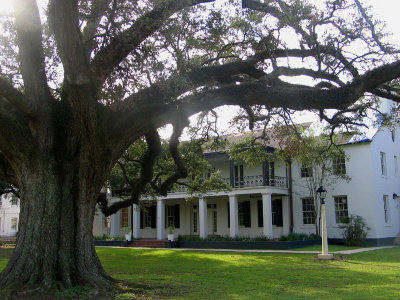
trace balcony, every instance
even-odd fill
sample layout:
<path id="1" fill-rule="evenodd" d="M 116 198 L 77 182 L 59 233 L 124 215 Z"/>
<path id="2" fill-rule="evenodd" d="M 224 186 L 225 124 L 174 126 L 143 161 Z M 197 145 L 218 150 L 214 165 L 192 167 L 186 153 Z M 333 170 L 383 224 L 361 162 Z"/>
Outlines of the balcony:
<path id="1" fill-rule="evenodd" d="M 222 178 L 223 181 L 234 189 L 246 188 L 253 187 L 273 187 L 286 188 L 288 187 L 287 178 L 279 176 L 270 177 L 266 177 L 262 175 L 256 175 L 252 176 L 246 176 L 234 178 Z M 171 193 L 182 193 L 186 192 L 186 187 L 181 185 L 177 185 Z"/>

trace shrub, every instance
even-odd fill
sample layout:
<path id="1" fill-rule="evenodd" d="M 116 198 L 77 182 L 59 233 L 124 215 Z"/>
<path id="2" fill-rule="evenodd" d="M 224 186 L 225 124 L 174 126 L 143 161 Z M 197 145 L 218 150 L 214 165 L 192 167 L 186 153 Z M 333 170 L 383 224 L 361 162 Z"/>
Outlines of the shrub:
<path id="1" fill-rule="evenodd" d="M 356 215 L 351 215 L 347 217 L 342 221 L 343 223 L 338 225 L 339 228 L 343 236 L 344 242 L 345 245 L 354 246 L 361 246 L 365 245 L 366 237 L 369 229 L 363 217 Z"/>
<path id="2" fill-rule="evenodd" d="M 244 241 L 242 242 L 251 241 L 270 241 L 269 237 L 261 236 L 252 237 L 248 236 L 238 236 L 234 237 L 226 236 L 213 235 L 209 236 L 205 239 L 198 237 L 200 236 L 184 235 L 179 235 L 178 237 L 178 241 Z"/>
<path id="3" fill-rule="evenodd" d="M 313 234 L 309 234 L 293 232 L 287 235 L 281 235 L 279 240 L 282 241 L 295 241 L 312 240 L 319 240 L 320 238 L 320 237 L 312 233 Z"/>

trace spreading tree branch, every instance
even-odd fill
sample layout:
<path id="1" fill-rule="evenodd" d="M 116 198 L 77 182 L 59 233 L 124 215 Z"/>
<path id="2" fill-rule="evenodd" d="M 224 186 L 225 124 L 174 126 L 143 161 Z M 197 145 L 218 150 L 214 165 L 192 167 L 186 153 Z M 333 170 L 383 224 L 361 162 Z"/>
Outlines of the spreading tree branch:
<path id="1" fill-rule="evenodd" d="M 159 186 L 157 186 L 155 181 L 152 182 L 152 186 L 160 195 L 167 196 L 168 191 L 172 188 L 174 183 L 176 183 L 179 179 L 188 177 L 188 172 L 183 162 L 178 148 L 179 144 L 179 138 L 182 133 L 184 128 L 189 125 L 189 121 L 184 118 L 182 119 L 175 119 L 173 126 L 174 129 L 171 137 L 169 143 L 169 149 L 172 157 L 174 161 L 176 167 L 176 171 L 170 176 Z"/>
<path id="2" fill-rule="evenodd" d="M 91 76 L 89 64 L 89 59 L 86 54 L 86 49 L 80 31 L 78 13 L 78 1 L 72 0 L 51 0 L 49 4 L 49 17 L 51 29 L 53 30 L 56 40 L 59 53 L 64 69 L 64 81 L 71 86 L 88 86 L 91 82 Z"/>
<path id="3" fill-rule="evenodd" d="M 14 7 L 16 19 L 17 40 L 19 51 L 19 56 L 20 68 L 24 84 L 27 100 L 23 101 L 20 96 L 16 97 L 15 91 L 13 99 L 8 99 L 15 102 L 18 98 L 18 107 L 30 117 L 34 116 L 39 110 L 43 110 L 43 103 L 46 103 L 51 97 L 45 72 L 45 64 L 42 43 L 42 36 L 41 25 L 38 8 L 35 0 L 15 0 Z M 4 89 L 4 81 L 2 84 Z"/>
<path id="4" fill-rule="evenodd" d="M 371 32 L 372 37 L 375 42 L 376 42 L 380 49 L 382 51 L 385 53 L 390 53 L 393 51 L 387 47 L 388 46 L 383 45 L 378 36 L 375 26 L 372 21 L 370 15 L 369 17 L 365 9 L 362 4 L 358 0 L 354 0 L 362 16 L 367 23 Z"/>
<path id="5" fill-rule="evenodd" d="M 13 169 L 8 161 L 2 152 L 0 152 L 0 180 L 16 187 L 18 186 L 18 183 L 17 178 Z"/>
<path id="6" fill-rule="evenodd" d="M 3 96 L 10 103 L 16 108 L 23 113 L 30 117 L 34 117 L 35 113 L 35 111 L 31 102 L 20 92 L 15 88 L 6 80 L 2 78 L 0 78 L 0 96 Z"/>
<path id="7" fill-rule="evenodd" d="M 111 72 L 136 48 L 146 39 L 162 27 L 168 18 L 175 13 L 187 7 L 193 6 L 201 3 L 214 2 L 214 0 L 166 0 L 164 1 L 159 1 L 152 10 L 144 14 L 135 21 L 130 27 L 113 38 L 111 40 L 108 45 L 99 51 L 93 59 L 91 64 L 93 72 L 96 76 L 99 85 L 102 85 Z"/>
<path id="8" fill-rule="evenodd" d="M 102 211 L 105 216 L 108 216 L 115 213 L 122 208 L 130 206 L 133 204 L 137 204 L 141 195 L 146 188 L 146 185 L 152 181 L 153 177 L 153 169 L 158 157 L 161 152 L 161 143 L 160 138 L 156 130 L 152 129 L 145 135 L 148 148 L 143 158 L 140 172 L 140 177 L 132 181 L 131 195 L 130 198 L 114 203 L 109 206 L 108 205 L 107 201 L 102 198 L 99 198 L 98 202 Z"/>
<path id="9" fill-rule="evenodd" d="M 91 9 L 89 17 L 88 15 L 87 23 L 84 29 L 82 34 L 84 43 L 85 43 L 87 50 L 87 54 L 89 58 L 91 52 L 96 46 L 95 35 L 101 20 L 105 13 L 111 0 L 98 0 L 92 2 L 92 6 Z"/>

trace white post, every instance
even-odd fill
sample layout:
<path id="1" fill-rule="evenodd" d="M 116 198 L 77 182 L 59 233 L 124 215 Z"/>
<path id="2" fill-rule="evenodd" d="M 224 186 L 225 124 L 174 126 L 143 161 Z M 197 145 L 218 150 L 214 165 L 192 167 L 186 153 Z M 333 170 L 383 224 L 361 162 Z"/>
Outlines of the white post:
<path id="1" fill-rule="evenodd" d="M 264 193 L 262 194 L 263 214 L 263 232 L 264 236 L 268 237 L 271 239 L 273 239 L 272 217 L 272 203 L 271 205 L 272 199 L 272 194 L 270 193 Z"/>
<path id="2" fill-rule="evenodd" d="M 207 238 L 208 234 L 208 226 L 207 207 L 207 199 L 204 197 L 200 197 L 199 200 L 199 220 L 200 238 Z"/>
<path id="3" fill-rule="evenodd" d="M 165 204 L 164 200 L 160 199 L 158 199 L 157 202 L 157 224 L 156 222 L 157 230 L 157 240 L 161 240 L 165 239 Z"/>
<path id="4" fill-rule="evenodd" d="M 140 238 L 140 209 L 138 205 L 134 204 L 133 205 L 133 216 L 132 233 L 134 238 Z"/>
<path id="5" fill-rule="evenodd" d="M 333 254 L 329 254 L 328 248 L 327 233 L 326 225 L 326 221 L 325 204 L 324 199 L 321 199 L 321 218 L 322 228 L 321 232 L 322 238 L 322 253 L 318 255 L 318 259 L 323 260 L 329 260 L 333 259 Z"/>
<path id="6" fill-rule="evenodd" d="M 230 237 L 234 237 L 238 236 L 238 206 L 237 195 L 229 195 L 229 204 L 230 212 L 229 210 L 230 218 Z"/>
<path id="7" fill-rule="evenodd" d="M 120 213 L 118 212 L 112 215 L 111 216 L 111 225 L 110 223 L 111 230 L 111 234 L 113 237 L 117 237 L 119 236 L 119 232 L 120 226 L 119 217 Z"/>

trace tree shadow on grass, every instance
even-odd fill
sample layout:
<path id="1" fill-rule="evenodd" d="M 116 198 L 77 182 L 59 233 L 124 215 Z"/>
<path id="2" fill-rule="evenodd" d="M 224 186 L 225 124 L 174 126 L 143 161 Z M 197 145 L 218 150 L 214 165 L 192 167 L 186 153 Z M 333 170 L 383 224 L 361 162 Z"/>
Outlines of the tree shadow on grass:
<path id="1" fill-rule="evenodd" d="M 392 254 L 382 253 L 382 255 L 376 254 L 370 257 L 359 254 L 331 262 L 315 260 L 314 255 L 300 254 L 275 254 L 212 252 L 186 252 L 163 250 L 151 250 L 121 249 L 121 252 L 110 260 L 106 250 L 98 251 L 104 266 L 111 275 L 118 278 L 143 283 L 154 287 L 153 293 L 164 298 L 194 299 L 224 299 L 229 298 L 248 299 L 276 297 L 291 299 L 334 298 L 375 299 L 399 298 L 396 292 L 400 290 L 400 263 L 396 260 L 391 260 Z M 389 255 L 390 267 L 385 270 L 379 267 L 378 261 L 381 255 L 381 261 L 385 261 L 385 255 Z M 120 265 L 120 260 L 125 262 Z"/>

